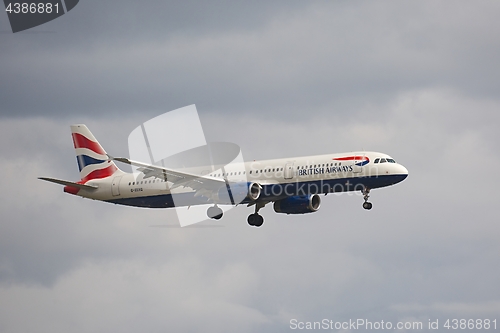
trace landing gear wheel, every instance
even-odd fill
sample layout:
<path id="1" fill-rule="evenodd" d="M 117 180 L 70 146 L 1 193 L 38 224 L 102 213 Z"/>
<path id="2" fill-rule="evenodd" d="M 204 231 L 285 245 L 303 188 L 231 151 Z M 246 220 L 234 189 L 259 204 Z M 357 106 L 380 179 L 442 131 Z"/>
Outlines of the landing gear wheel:
<path id="1" fill-rule="evenodd" d="M 257 221 L 255 225 L 257 227 L 258 227 L 262 226 L 264 222 L 264 218 L 260 215 L 257 215 Z"/>
<path id="2" fill-rule="evenodd" d="M 372 208 L 372 203 L 368 202 L 364 202 L 363 204 L 363 208 L 367 210 L 373 209 Z"/>
<path id="3" fill-rule="evenodd" d="M 223 214 L 223 213 L 222 209 L 216 206 L 212 206 L 214 207 L 209 207 L 207 211 L 207 216 L 212 219 L 218 220 L 222 218 Z"/>
<path id="4" fill-rule="evenodd" d="M 256 213 L 252 214 L 250 214 L 247 219 L 247 221 L 250 226 L 254 226 L 259 227 L 263 225 L 264 220 L 262 216 Z"/>

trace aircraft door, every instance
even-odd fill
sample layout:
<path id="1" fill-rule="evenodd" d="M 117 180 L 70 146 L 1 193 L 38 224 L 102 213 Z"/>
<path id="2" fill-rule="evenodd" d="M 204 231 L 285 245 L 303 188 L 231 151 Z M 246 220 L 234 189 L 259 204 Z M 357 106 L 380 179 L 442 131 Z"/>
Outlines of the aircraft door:
<path id="1" fill-rule="evenodd" d="M 118 177 L 114 177 L 112 181 L 112 195 L 114 196 L 118 196 L 120 195 L 119 186 L 122 176 L 116 176 Z"/>
<path id="2" fill-rule="evenodd" d="M 290 162 L 285 165 L 284 174 L 284 179 L 293 179 L 295 173 L 294 166 L 294 162 Z"/>

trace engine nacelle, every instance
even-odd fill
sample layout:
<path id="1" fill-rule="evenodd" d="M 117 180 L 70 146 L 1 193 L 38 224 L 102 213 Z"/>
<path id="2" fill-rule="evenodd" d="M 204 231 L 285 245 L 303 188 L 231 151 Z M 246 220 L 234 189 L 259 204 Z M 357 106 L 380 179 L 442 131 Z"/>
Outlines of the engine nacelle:
<path id="1" fill-rule="evenodd" d="M 314 195 L 293 196 L 274 202 L 274 208 L 275 212 L 279 213 L 294 214 L 303 214 L 308 213 L 315 212 L 320 209 L 321 199 L 318 194 L 312 194 Z"/>
<path id="2" fill-rule="evenodd" d="M 217 194 L 218 198 L 218 203 L 225 204 L 238 204 L 247 199 L 251 201 L 255 201 L 259 199 L 261 192 L 262 188 L 260 184 L 252 182 L 253 183 L 230 183 L 229 187 L 225 186 L 220 188 Z"/>

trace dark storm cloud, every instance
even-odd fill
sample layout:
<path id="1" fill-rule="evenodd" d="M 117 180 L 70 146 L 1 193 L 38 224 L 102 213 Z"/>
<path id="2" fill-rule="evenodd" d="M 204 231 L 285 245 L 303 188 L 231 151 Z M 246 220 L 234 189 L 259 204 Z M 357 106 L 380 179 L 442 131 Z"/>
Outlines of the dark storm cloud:
<path id="1" fill-rule="evenodd" d="M 2 96 L 3 102 L 1 115 L 58 114 L 77 112 L 99 113 L 105 111 L 135 112 L 138 105 L 142 109 L 159 108 L 164 110 L 166 100 L 168 108 L 179 103 L 179 93 L 193 96 L 189 90 L 183 93 L 181 89 L 171 90 L 176 81 L 187 81 L 196 88 L 214 79 L 203 77 L 203 73 L 195 73 L 192 81 L 189 73 L 180 73 L 176 71 L 179 62 L 168 63 L 167 52 L 162 46 L 169 42 L 175 52 L 176 39 L 183 40 L 217 36 L 227 30 L 238 31 L 257 29 L 265 25 L 277 12 L 284 13 L 305 5 L 302 1 L 273 2 L 257 1 L 253 2 L 237 1 L 188 1 L 178 2 L 154 1 L 142 2 L 126 1 L 108 2 L 88 1 L 79 3 L 77 10 L 63 17 L 61 21 L 55 21 L 34 30 L 56 32 L 45 34 L 36 34 L 32 31 L 15 35 L 2 34 Z M 189 56 L 190 50 L 183 49 L 179 57 Z M 197 54 L 202 62 L 205 55 Z M 151 57 L 155 58 L 155 63 L 151 63 Z"/>
<path id="2" fill-rule="evenodd" d="M 343 115 L 352 112 L 360 114 L 370 104 L 390 101 L 394 94 L 405 90 L 444 87 L 469 95 L 497 99 L 500 73 L 495 61 L 500 51 L 497 35 L 490 33 L 500 28 L 495 14 L 499 10 L 497 2 L 484 2 L 482 6 L 466 2 L 452 6 L 445 2 L 427 2 L 403 3 L 299 2 L 249 3 L 185 3 L 173 5 L 165 2 L 133 3 L 81 3 L 76 10 L 42 28 L 57 31 L 53 34 L 2 35 L 2 81 L 1 85 L 2 115 L 11 115 L 117 114 L 144 112 L 152 115 L 196 102 L 201 112 L 249 112 L 253 114 L 278 116 L 286 111 L 289 116 L 299 120 L 305 110 Z"/>

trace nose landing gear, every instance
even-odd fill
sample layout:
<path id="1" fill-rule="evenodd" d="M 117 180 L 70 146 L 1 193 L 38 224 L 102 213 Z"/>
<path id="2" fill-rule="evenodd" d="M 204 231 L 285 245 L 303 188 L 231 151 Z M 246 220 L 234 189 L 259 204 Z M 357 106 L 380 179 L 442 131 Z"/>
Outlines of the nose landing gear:
<path id="1" fill-rule="evenodd" d="M 365 187 L 362 192 L 363 194 L 364 201 L 363 206 L 364 209 L 368 210 L 372 209 L 372 203 L 368 202 L 370 190 L 369 188 Z"/>

